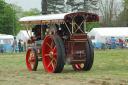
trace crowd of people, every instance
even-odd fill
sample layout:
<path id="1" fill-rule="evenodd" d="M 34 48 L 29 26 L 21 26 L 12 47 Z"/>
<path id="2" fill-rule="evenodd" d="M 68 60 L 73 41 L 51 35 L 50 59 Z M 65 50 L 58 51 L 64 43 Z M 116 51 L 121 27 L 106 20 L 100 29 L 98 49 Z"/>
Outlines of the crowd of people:
<path id="1" fill-rule="evenodd" d="M 13 47 L 12 52 L 14 53 L 18 51 L 19 49 L 19 52 L 25 52 L 26 50 L 26 42 L 22 42 L 24 41 L 20 39 L 18 43 L 17 42 L 15 39 L 12 45 L 12 49 Z M 3 45 L 0 45 L 0 53 L 3 53 L 5 49 L 4 49 Z M 18 46 L 18 50 L 16 49 L 17 47 L 15 46 Z"/>
<path id="2" fill-rule="evenodd" d="M 128 47 L 128 38 L 126 37 L 124 41 L 123 41 L 120 37 L 118 41 L 119 43 L 119 47 L 122 49 L 126 48 L 124 49 L 128 48 L 127 45 Z M 107 43 L 108 43 L 109 47 L 109 49 L 115 49 L 117 47 L 115 45 L 117 40 L 113 37 L 110 38 L 112 39 L 109 39 Z"/>
<path id="3" fill-rule="evenodd" d="M 20 39 L 19 40 L 17 45 L 17 41 L 15 39 L 13 43 L 13 44 L 12 48 L 13 46 L 13 51 L 14 53 L 17 52 L 16 47 L 14 46 L 18 45 L 19 50 L 19 52 L 23 52 L 26 51 L 26 42 L 22 42 L 24 41 Z M 24 51 L 23 49 L 24 46 Z"/>

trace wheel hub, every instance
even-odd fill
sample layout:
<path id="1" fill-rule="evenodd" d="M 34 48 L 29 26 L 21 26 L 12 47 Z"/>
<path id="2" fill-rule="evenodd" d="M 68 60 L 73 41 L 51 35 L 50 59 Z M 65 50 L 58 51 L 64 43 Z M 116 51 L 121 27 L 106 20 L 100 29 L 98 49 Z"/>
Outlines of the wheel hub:
<path id="1" fill-rule="evenodd" d="M 52 59 L 53 55 L 53 52 L 51 52 L 53 51 L 49 52 L 49 55 Z"/>

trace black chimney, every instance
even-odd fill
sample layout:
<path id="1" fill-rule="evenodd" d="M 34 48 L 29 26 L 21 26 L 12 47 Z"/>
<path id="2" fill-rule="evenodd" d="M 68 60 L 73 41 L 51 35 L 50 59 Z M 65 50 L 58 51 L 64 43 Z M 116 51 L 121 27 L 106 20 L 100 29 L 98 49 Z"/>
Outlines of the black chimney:
<path id="1" fill-rule="evenodd" d="M 41 6 L 42 4 L 42 10 L 41 14 L 43 15 L 47 14 L 47 0 L 42 0 Z"/>

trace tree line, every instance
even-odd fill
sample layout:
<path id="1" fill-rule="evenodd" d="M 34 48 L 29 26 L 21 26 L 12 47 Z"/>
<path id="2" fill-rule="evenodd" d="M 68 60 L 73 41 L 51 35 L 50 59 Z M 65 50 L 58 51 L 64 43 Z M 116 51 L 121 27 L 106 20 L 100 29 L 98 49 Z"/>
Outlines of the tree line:
<path id="1" fill-rule="evenodd" d="M 47 0 L 48 8 L 48 14 L 51 14 L 51 12 L 58 13 L 76 12 L 79 11 L 91 12 L 95 13 L 99 15 L 100 21 L 95 23 L 91 26 L 92 23 L 86 23 L 87 31 L 90 31 L 92 28 L 97 27 L 127 27 L 128 25 L 128 19 L 127 15 L 128 11 L 128 0 L 123 0 L 123 2 L 119 4 L 116 0 Z M 41 13 L 41 11 L 39 9 L 35 8 L 31 8 L 30 10 L 26 11 L 24 11 L 21 7 L 14 4 L 9 4 L 4 1 L 5 0 L 0 0 L 0 34 L 6 34 L 17 35 L 20 29 L 24 29 L 27 28 L 19 24 L 19 20 L 21 17 L 35 15 L 40 15 Z M 13 26 L 14 28 L 14 33 L 13 30 Z M 14 24 L 13 22 L 14 20 Z"/>

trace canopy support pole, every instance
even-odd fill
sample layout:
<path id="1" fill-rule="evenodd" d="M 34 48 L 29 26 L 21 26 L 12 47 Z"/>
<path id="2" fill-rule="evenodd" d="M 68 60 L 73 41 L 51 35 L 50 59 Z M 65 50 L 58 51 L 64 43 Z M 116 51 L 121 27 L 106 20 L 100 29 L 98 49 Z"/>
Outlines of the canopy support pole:
<path id="1" fill-rule="evenodd" d="M 30 24 L 30 37 L 32 37 L 32 29 Z"/>
<path id="2" fill-rule="evenodd" d="M 86 20 L 85 20 L 84 24 L 85 28 L 84 26 L 85 30 L 84 32 L 86 33 Z"/>
<path id="3" fill-rule="evenodd" d="M 72 35 L 74 30 L 73 29 L 73 19 L 72 22 Z"/>
<path id="4" fill-rule="evenodd" d="M 41 23 L 41 39 L 43 39 L 43 25 Z"/>

